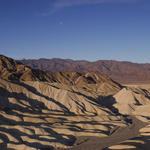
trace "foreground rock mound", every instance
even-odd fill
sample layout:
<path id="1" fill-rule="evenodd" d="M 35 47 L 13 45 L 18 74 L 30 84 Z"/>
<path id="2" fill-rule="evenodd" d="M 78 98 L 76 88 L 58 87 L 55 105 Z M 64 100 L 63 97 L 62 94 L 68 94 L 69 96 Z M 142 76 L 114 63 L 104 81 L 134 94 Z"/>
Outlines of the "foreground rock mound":
<path id="1" fill-rule="evenodd" d="M 145 89 L 134 88 L 128 87 L 130 88 L 124 88 L 118 92 L 118 93 L 113 96 L 116 101 L 116 104 L 114 104 L 114 108 L 115 106 L 119 111 L 122 114 L 128 115 L 132 115 L 136 113 L 140 115 L 141 115 L 143 114 L 138 111 L 142 109 L 142 108 L 146 108 L 142 110 L 144 111 L 143 112 L 147 113 L 149 112 L 149 108 L 148 107 L 150 104 L 150 93 Z"/>

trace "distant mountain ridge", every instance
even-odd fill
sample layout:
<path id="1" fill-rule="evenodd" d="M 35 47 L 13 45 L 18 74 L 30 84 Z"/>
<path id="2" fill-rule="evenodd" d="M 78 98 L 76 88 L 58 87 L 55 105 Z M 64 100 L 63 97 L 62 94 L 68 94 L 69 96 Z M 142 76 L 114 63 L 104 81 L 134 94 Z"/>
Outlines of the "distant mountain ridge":
<path id="1" fill-rule="evenodd" d="M 112 78 L 112 79 L 122 83 L 150 83 L 150 64 L 144 64 L 134 63 L 126 61 L 122 61 L 108 60 L 99 60 L 94 62 L 90 62 L 85 60 L 75 61 L 77 60 L 65 59 L 54 58 L 52 59 L 46 59 L 42 58 L 43 59 L 28 59 L 18 60 L 21 62 L 28 65 L 33 68 L 36 69 L 38 69 L 50 72 L 70 71 L 81 72 L 79 73 L 95 72 L 107 75 Z"/>

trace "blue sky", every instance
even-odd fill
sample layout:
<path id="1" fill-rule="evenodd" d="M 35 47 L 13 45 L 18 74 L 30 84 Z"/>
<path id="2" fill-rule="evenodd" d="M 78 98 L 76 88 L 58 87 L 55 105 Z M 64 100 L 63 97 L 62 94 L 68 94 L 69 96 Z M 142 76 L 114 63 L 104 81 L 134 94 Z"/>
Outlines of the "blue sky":
<path id="1" fill-rule="evenodd" d="M 77 60 L 85 59 L 87 60 L 94 61 L 100 59 L 126 60 L 134 62 L 150 62 L 150 0 L 0 0 L 0 53 L 17 59 L 24 58 L 69 58 Z"/>

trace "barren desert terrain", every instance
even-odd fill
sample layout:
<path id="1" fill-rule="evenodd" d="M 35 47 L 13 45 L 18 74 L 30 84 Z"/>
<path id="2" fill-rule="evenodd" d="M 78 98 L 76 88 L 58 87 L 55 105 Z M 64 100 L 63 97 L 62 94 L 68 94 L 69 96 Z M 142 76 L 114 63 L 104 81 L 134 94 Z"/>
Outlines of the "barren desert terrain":
<path id="1" fill-rule="evenodd" d="M 149 150 L 150 130 L 150 85 L 122 85 L 118 83 L 106 76 L 101 75 L 97 73 L 90 72 L 84 75 L 76 72 L 67 72 L 47 73 L 39 70 L 35 70 L 25 65 L 21 64 L 10 58 L 1 55 L 0 60 L 0 78 L 0 149 L 5 150 L 54 150 L 104 150 L 111 149 L 115 150 L 119 149 L 126 150 L 130 149 L 143 150 Z"/>

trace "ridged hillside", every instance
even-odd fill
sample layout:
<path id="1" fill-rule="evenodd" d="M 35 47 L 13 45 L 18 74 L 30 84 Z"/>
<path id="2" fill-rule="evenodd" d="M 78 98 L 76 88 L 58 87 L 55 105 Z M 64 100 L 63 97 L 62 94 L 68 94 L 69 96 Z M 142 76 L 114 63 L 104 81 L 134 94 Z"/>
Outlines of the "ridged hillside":
<path id="1" fill-rule="evenodd" d="M 53 83 L 60 83 L 64 84 L 73 85 L 82 86 L 86 84 L 93 84 L 104 83 L 108 83 L 113 86 L 115 86 L 119 88 L 122 86 L 120 85 L 106 76 L 98 74 L 99 73 L 88 73 L 83 75 L 83 74 L 76 72 L 60 72 L 50 73 L 42 71 L 37 69 L 33 69 L 30 67 L 12 59 L 4 56 L 2 55 L 0 55 L 0 78 L 8 80 L 27 81 L 43 81 Z"/>

